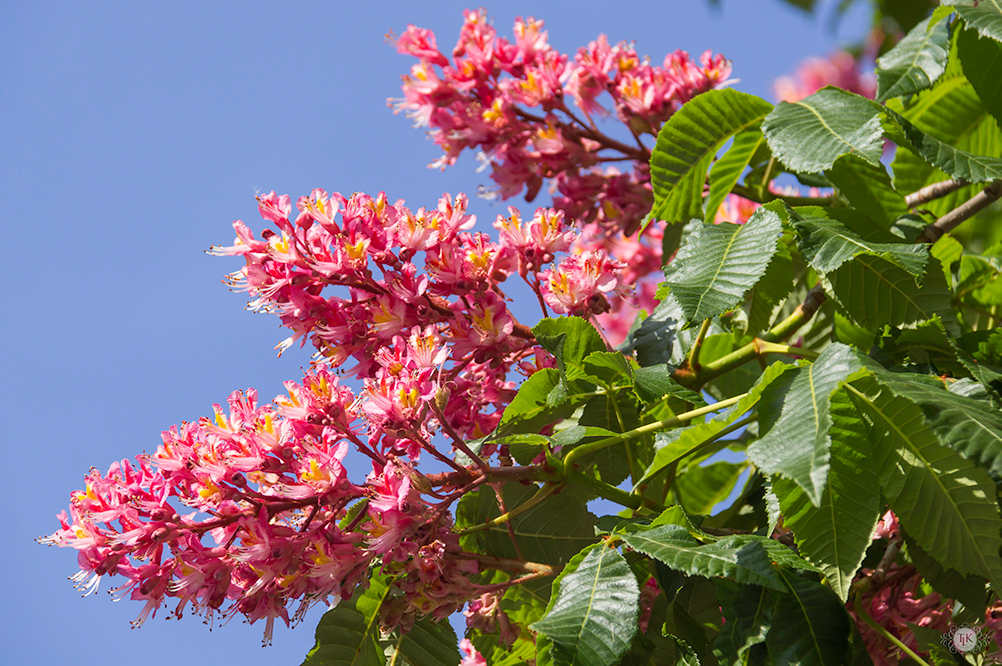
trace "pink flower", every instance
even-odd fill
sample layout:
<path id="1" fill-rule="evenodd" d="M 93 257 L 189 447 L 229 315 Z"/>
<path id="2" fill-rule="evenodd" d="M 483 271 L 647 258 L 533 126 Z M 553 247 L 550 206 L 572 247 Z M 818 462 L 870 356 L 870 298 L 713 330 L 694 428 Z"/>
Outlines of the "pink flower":
<path id="1" fill-rule="evenodd" d="M 850 54 L 844 51 L 838 51 L 825 58 L 811 57 L 804 60 L 798 67 L 794 75 L 779 77 L 774 84 L 774 93 L 777 99 L 789 102 L 798 101 L 829 85 L 836 86 L 872 99 L 875 97 L 876 83 L 873 76 L 861 74 L 859 62 Z"/>
<path id="2" fill-rule="evenodd" d="M 544 270 L 539 274 L 542 294 L 547 304 L 557 313 L 584 316 L 608 311 L 609 306 L 605 294 L 625 292 L 626 286 L 620 281 L 620 274 L 625 265 L 608 257 L 604 250 L 587 250 L 581 254 L 566 257 L 557 268 Z"/>
<path id="3" fill-rule="evenodd" d="M 469 640 L 464 638 L 460 642 L 459 647 L 463 658 L 459 666 L 487 666 L 487 663 L 483 656 L 477 651 Z"/>

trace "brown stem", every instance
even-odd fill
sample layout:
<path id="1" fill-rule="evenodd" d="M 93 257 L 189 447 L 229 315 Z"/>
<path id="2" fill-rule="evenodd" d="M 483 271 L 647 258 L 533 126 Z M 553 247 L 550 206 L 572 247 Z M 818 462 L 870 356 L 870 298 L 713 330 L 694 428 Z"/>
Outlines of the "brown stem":
<path id="1" fill-rule="evenodd" d="M 558 574 L 562 568 L 540 563 L 523 561 L 497 557 L 475 553 L 463 552 L 458 557 L 475 560 L 488 568 L 516 573 L 533 574 L 544 576 L 550 576 Z"/>
<path id="2" fill-rule="evenodd" d="M 468 457 L 480 468 L 481 472 L 486 472 L 489 468 L 486 462 L 476 453 L 471 450 L 459 434 L 451 427 L 442 411 L 434 399 L 428 403 L 443 429 L 449 436 L 452 440 L 453 446 Z"/>
<path id="3" fill-rule="evenodd" d="M 615 150 L 636 160 L 646 163 L 650 157 L 650 151 L 645 149 L 642 150 L 616 140 L 600 132 L 587 127 L 574 127 L 561 122 L 563 132 L 571 137 L 580 136 L 593 140 L 608 148 Z M 517 108 L 515 113 L 521 118 L 546 125 L 546 119 L 529 113 Z"/>
<path id="4" fill-rule="evenodd" d="M 918 206 L 948 195 L 960 189 L 969 184 L 967 181 L 950 179 L 944 181 L 938 182 L 922 188 L 905 197 L 905 201 L 908 208 L 914 208 Z"/>
<path id="5" fill-rule="evenodd" d="M 1002 196 L 1002 180 L 998 180 L 991 183 L 983 190 L 964 203 L 926 227 L 917 240 L 919 242 L 934 243 L 941 237 L 958 226 L 962 223 L 993 203 Z"/>
<path id="6" fill-rule="evenodd" d="M 504 582 L 477 589 L 481 594 L 488 593 L 495 594 L 520 584 L 546 576 L 547 574 L 537 572 L 524 575 Z"/>
<path id="7" fill-rule="evenodd" d="M 488 467 L 484 472 L 490 481 L 515 481 L 520 480 L 543 481 L 556 480 L 555 473 L 543 466 L 509 467 L 499 466 L 497 467 Z M 426 477 L 433 487 L 450 486 L 458 487 L 471 482 L 479 474 L 475 471 L 465 469 L 461 472 L 447 472 L 427 475 Z"/>

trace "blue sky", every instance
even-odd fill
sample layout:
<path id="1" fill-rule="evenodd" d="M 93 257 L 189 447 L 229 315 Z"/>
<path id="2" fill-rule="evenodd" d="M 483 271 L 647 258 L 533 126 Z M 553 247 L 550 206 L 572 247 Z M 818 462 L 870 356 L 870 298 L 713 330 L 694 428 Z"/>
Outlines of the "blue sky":
<path id="1" fill-rule="evenodd" d="M 260 648 L 261 627 L 234 622 L 209 632 L 197 618 L 149 620 L 139 631 L 128 627 L 142 604 L 111 601 L 105 591 L 82 600 L 65 578 L 76 571 L 75 551 L 41 547 L 32 540 L 57 528 L 55 517 L 89 468 L 156 449 L 161 429 L 207 414 L 234 389 L 255 386 L 267 400 L 308 361 L 305 353 L 290 352 L 278 360 L 271 348 L 285 336 L 273 318 L 244 311 L 245 296 L 230 293 L 219 280 L 240 262 L 204 254 L 211 244 L 231 244 L 234 218 L 261 229 L 253 195 L 272 190 L 298 197 L 316 186 L 343 193 L 384 191 L 414 206 L 433 205 L 444 191 L 473 193 L 487 179 L 469 158 L 444 173 L 425 168 L 438 152 L 405 117 L 392 115 L 385 98 L 399 96 L 399 78 L 412 64 L 384 41 L 384 34 L 413 23 L 436 30 L 443 51 L 455 42 L 466 3 L 342 2 L 3 3 L 0 8 L 0 177 L 6 197 L 2 218 L 7 250 L 0 266 L 9 305 L 1 319 L 0 393 L 8 415 L 0 431 L 5 466 L 2 561 L 0 631 L 6 664 L 171 664 L 195 658 L 201 663 L 298 664 L 312 645 L 318 608 L 296 630 L 277 628 L 273 648 Z M 552 45 L 571 53 L 603 32 L 613 41 L 635 39 L 638 50 L 659 62 L 669 50 L 720 51 L 733 60 L 738 89 L 771 98 L 771 82 L 807 55 L 820 55 L 861 36 L 867 22 L 863 5 L 833 33 L 826 21 L 809 18 L 776 0 L 724 0 L 719 13 L 697 0 L 664 0 L 649 3 L 511 2 L 489 8 L 501 33 L 508 34 L 515 15 L 545 19 Z M 504 206 L 473 199 L 472 207 L 486 227 Z"/>

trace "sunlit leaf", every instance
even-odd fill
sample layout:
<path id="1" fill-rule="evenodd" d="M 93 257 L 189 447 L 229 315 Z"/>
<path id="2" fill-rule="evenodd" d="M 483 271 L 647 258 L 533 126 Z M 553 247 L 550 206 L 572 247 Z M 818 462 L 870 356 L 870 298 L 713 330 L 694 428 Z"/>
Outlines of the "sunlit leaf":
<path id="1" fill-rule="evenodd" d="M 883 102 L 890 98 L 910 95 L 929 87 L 938 79 L 945 69 L 949 51 L 950 32 L 947 22 L 940 22 L 930 28 L 928 18 L 913 28 L 897 45 L 877 60 L 877 73 L 878 81 L 877 102 Z"/>
<path id="2" fill-rule="evenodd" d="M 837 88 L 827 87 L 797 102 L 781 102 L 763 121 L 763 132 L 775 156 L 794 172 L 821 173 L 831 168 L 837 159 L 844 155 L 853 154 L 874 165 L 878 165 L 883 146 L 883 132 L 878 116 L 869 100 Z"/>
<path id="3" fill-rule="evenodd" d="M 737 305 L 748 291 L 764 273 L 774 253 L 781 230 L 781 221 L 778 214 L 760 207 L 744 225 L 723 223 L 719 225 L 704 224 L 682 245 L 675 259 L 666 269 L 665 284 L 679 304 L 688 321 L 701 321 L 721 313 Z"/>
<path id="4" fill-rule="evenodd" d="M 662 126 L 650 162 L 655 201 L 651 215 L 653 219 L 665 220 L 670 223 L 686 223 L 692 218 L 702 218 L 703 187 L 711 164 L 718 151 L 730 137 L 759 123 L 772 108 L 771 104 L 757 97 L 728 88 L 717 90 L 710 90 L 691 99 Z"/>
<path id="5" fill-rule="evenodd" d="M 588 549 L 583 559 L 571 561 L 554 584 L 553 601 L 545 616 L 530 627 L 535 631 L 544 634 L 553 642 L 554 664 L 612 666 L 628 651 L 637 628 L 639 589 L 635 575 L 619 551 L 600 543 Z"/>
<path id="6" fill-rule="evenodd" d="M 763 391 L 760 424 L 761 437 L 748 447 L 749 458 L 766 474 L 779 474 L 797 483 L 805 492 L 815 506 L 820 505 L 828 474 L 831 437 L 829 432 L 832 422 L 830 411 L 832 393 L 841 385 L 861 373 L 863 368 L 855 352 L 843 345 L 833 343 L 811 364 L 792 370 L 783 377 L 783 381 L 772 384 Z"/>

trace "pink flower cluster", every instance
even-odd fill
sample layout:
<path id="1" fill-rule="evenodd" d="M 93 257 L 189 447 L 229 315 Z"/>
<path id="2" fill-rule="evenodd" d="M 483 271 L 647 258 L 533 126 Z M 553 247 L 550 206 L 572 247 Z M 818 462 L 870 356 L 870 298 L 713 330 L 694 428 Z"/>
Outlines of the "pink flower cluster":
<path id="1" fill-rule="evenodd" d="M 780 77 L 774 83 L 774 93 L 776 98 L 782 101 L 793 102 L 800 100 L 827 86 L 835 86 L 871 99 L 876 96 L 876 81 L 872 73 L 864 74 L 859 60 L 847 51 L 837 51 L 825 58 L 809 57 L 800 64 L 793 75 Z"/>
<path id="2" fill-rule="evenodd" d="M 515 390 L 507 375 L 514 370 L 529 374 L 554 362 L 510 312 L 500 283 L 516 272 L 555 310 L 586 315 L 608 309 L 605 293 L 623 293 L 622 266 L 598 250 L 566 258 L 555 268 L 549 267 L 575 240 L 559 211 L 540 209 L 526 222 L 515 209 L 498 219 L 499 243 L 471 230 L 476 218 L 465 213 L 466 198 L 443 196 L 437 208 L 413 210 L 359 193 L 348 199 L 317 190 L 299 199 L 294 222 L 290 198 L 271 193 L 259 199 L 260 213 L 277 227 L 256 237 L 243 222 L 235 222 L 237 244 L 214 253 L 242 256 L 247 264 L 228 279 L 251 294 L 253 308 L 276 313 L 293 333 L 280 347 L 309 340 L 317 350 L 317 361 L 300 383 L 286 382 L 287 393 L 262 406 L 254 390 L 231 394 L 228 414 L 217 404 L 213 416 L 166 430 L 157 453 L 114 464 L 105 475 L 93 469 L 60 518 L 61 529 L 41 541 L 79 550 L 78 587 L 90 593 L 106 575 L 126 578 L 112 593 L 145 602 L 137 626 L 170 599 L 178 601 L 170 614 L 243 615 L 250 621 L 266 620 L 265 640 L 269 642 L 275 618 L 291 623 L 317 602 L 332 603 L 349 596 L 377 562 L 403 594 L 381 621 L 406 629 L 418 614 L 440 620 L 486 591 L 469 580 L 478 570 L 477 560 L 461 550 L 448 508 L 463 492 L 450 482 L 438 489 L 414 467 L 424 451 L 455 469 L 464 484 L 486 479 L 467 472 L 433 442 L 438 435 L 464 451 L 464 441 L 491 433 Z M 342 461 L 350 448 L 371 458 L 373 471 L 360 486 L 350 481 Z M 351 359 L 363 386 L 358 396 L 340 383 L 335 369 Z M 495 452 L 486 447 L 479 454 L 485 459 Z"/>
<path id="3" fill-rule="evenodd" d="M 682 50 L 667 55 L 661 66 L 653 65 L 626 42 L 611 46 L 604 34 L 571 57 L 552 48 L 541 20 L 517 18 L 513 41 L 499 36 L 483 10 L 468 10 L 451 59 L 438 50 L 434 33 L 411 25 L 395 42 L 399 52 L 419 58 L 403 85 L 404 99 L 389 101 L 426 128 L 445 154 L 432 166 L 450 166 L 466 148 L 479 150 L 480 158 L 491 166 L 498 193 L 505 198 L 524 192 L 530 202 L 546 181 L 551 179 L 555 206 L 570 217 L 634 231 L 652 203 L 647 164 L 650 152 L 640 139 L 641 134 L 656 135 L 662 124 L 685 102 L 701 92 L 723 85 L 730 74 L 730 62 L 707 50 L 696 63 Z M 593 118 L 611 115 L 600 101 L 607 94 L 614 114 L 634 134 L 635 145 L 621 143 L 598 130 Z M 630 171 L 600 167 L 607 162 L 627 162 Z M 567 105 L 572 98 L 583 119 Z"/>
<path id="4" fill-rule="evenodd" d="M 135 466 L 126 461 L 113 464 L 106 475 L 92 469 L 86 479 L 86 489 L 71 494 L 70 514 L 60 514 L 61 529 L 41 541 L 77 549 L 81 571 L 73 578 L 87 594 L 97 589 L 103 577 L 119 575 L 127 580 L 111 593 L 145 602 L 134 626 L 139 626 L 169 599 L 177 600 L 171 615 L 180 618 L 187 608 L 210 619 L 218 609 L 225 619 L 239 613 L 251 622 L 266 619 L 265 643 L 269 642 L 276 617 L 290 623 L 289 603 L 299 601 L 292 619 L 299 619 L 312 604 L 349 598 L 376 558 L 396 573 L 412 611 L 442 618 L 460 607 L 477 589 L 468 578 L 477 571 L 476 561 L 457 557 L 460 549 L 447 512 L 433 510 L 414 487 L 420 476 L 409 463 L 372 453 L 359 438 L 361 419 L 354 396 L 325 368 L 308 372 L 302 384 L 286 382 L 288 392 L 269 405 L 258 405 L 256 391 L 232 393 L 227 416 L 218 404 L 215 416 L 166 430 L 156 454 L 141 456 Z M 373 471 L 362 487 L 349 482 L 342 460 L 351 445 L 374 456 Z"/>
<path id="5" fill-rule="evenodd" d="M 531 202 L 548 180 L 555 208 L 587 226 L 572 252 L 581 256 L 542 277 L 546 303 L 557 313 L 595 313 L 611 343 L 621 343 L 638 311 L 654 309 L 654 286 L 639 279 L 661 269 L 661 230 L 656 223 L 637 233 L 653 201 L 648 164 L 650 153 L 641 136 L 656 135 L 661 126 L 682 104 L 701 92 L 725 85 L 731 70 L 729 61 L 707 50 L 696 63 L 684 50 L 668 54 L 658 67 L 625 42 L 611 45 L 604 34 L 571 57 L 552 48 L 541 20 L 517 18 L 512 39 L 499 36 L 483 10 L 467 11 L 457 44 L 449 58 L 439 50 L 433 32 L 410 25 L 396 41 L 397 50 L 420 60 L 404 78 L 404 99 L 389 101 L 426 128 L 445 154 L 431 166 L 450 166 L 466 148 L 477 150 L 480 159 L 491 167 L 498 194 L 505 199 L 521 193 Z M 635 297 L 596 282 L 590 289 L 600 295 L 582 312 L 579 295 L 562 282 L 565 276 L 585 279 L 597 259 L 585 255 L 599 249 L 629 268 L 627 283 L 638 287 Z M 602 133 L 595 119 L 615 116 L 635 139 L 631 145 Z M 577 112 L 568 105 L 572 98 Z"/>
<path id="6" fill-rule="evenodd" d="M 863 600 L 864 610 L 880 625 L 912 650 L 919 650 L 918 642 L 908 625 L 912 624 L 945 633 L 951 624 L 953 602 L 934 592 L 923 594 L 920 588 L 923 578 L 913 567 L 899 567 L 893 564 L 881 585 L 865 594 Z M 870 627 L 857 618 L 857 624 L 869 654 L 875 666 L 895 666 L 903 656 L 898 648 L 890 643 Z M 849 613 L 856 615 L 851 608 Z"/>
<path id="7" fill-rule="evenodd" d="M 383 450 L 415 456 L 432 433 L 427 415 L 429 408 L 450 433 L 471 440 L 491 432 L 514 391 L 506 376 L 514 369 L 529 374 L 550 361 L 536 344 L 531 332 L 511 315 L 501 284 L 516 272 L 536 293 L 541 303 L 559 312 L 586 316 L 608 310 L 607 294 L 626 293 L 621 264 L 609 258 L 604 249 L 565 258 L 555 267 L 546 267 L 574 241 L 561 212 L 541 208 L 527 221 L 513 207 L 493 225 L 500 231 L 497 243 L 484 233 L 468 233 L 477 220 L 466 213 L 467 197 L 443 195 L 436 208 L 411 211 L 400 202 L 389 204 L 384 193 L 375 198 L 359 193 L 348 199 L 316 189 L 297 203 L 298 217 L 292 222 L 290 198 L 272 193 L 260 198 L 260 213 L 277 225 L 279 233 L 267 229 L 259 241 L 242 222 L 236 221 L 237 245 L 213 250 L 218 254 L 243 256 L 247 265 L 231 275 L 231 283 L 252 294 L 251 308 L 276 313 L 293 334 L 280 345 L 283 349 L 299 339 L 312 342 L 321 361 L 335 368 L 354 358 L 354 374 L 365 382 L 363 409 Z"/>

